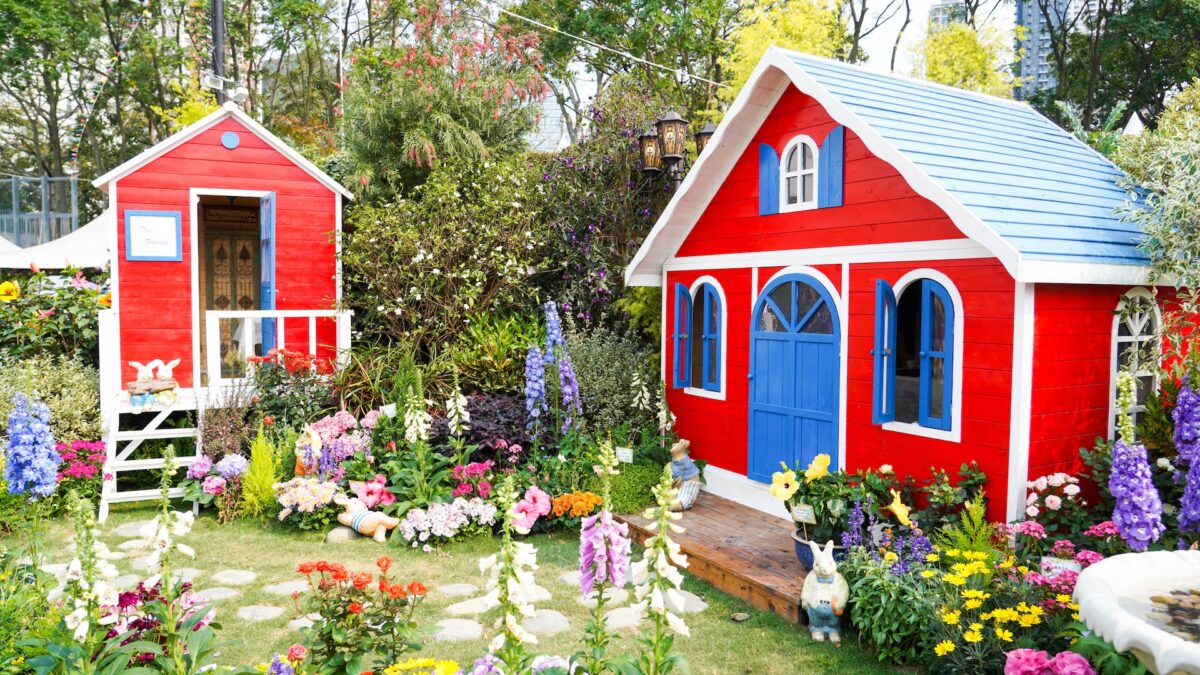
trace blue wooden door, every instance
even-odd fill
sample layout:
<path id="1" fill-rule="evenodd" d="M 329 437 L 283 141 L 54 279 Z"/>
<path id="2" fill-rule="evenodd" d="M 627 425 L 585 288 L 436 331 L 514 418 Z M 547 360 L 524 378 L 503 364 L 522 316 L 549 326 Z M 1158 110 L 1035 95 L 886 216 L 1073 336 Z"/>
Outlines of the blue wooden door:
<path id="1" fill-rule="evenodd" d="M 273 192 L 260 199 L 260 223 L 261 289 L 260 304 L 262 310 L 275 310 L 276 282 L 275 229 L 275 196 Z M 263 355 L 275 346 L 275 319 L 263 319 L 262 324 L 262 347 Z"/>
<path id="2" fill-rule="evenodd" d="M 773 281 L 760 294 L 753 313 L 750 337 L 748 476 L 756 481 L 769 482 L 773 472 L 780 470 L 780 463 L 807 465 L 817 454 L 828 453 L 832 459 L 831 470 L 837 468 L 840 367 L 840 327 L 835 303 L 819 282 L 806 274 L 792 274 Z"/>

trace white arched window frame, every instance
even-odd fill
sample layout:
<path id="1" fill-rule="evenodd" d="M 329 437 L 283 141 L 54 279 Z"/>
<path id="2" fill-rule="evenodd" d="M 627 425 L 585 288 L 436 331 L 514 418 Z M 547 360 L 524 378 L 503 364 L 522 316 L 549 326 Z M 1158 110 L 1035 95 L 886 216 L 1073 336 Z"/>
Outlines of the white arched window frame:
<path id="1" fill-rule="evenodd" d="M 1117 414 L 1117 375 L 1132 365 L 1137 387 L 1131 414 L 1136 425 L 1145 409 L 1145 397 L 1158 386 L 1158 375 L 1161 358 L 1161 347 L 1155 343 L 1161 323 L 1161 312 L 1152 292 L 1141 286 L 1126 292 L 1118 302 L 1114 315 L 1111 338 L 1112 342 L 1110 378 L 1109 425 L 1109 439 L 1115 439 Z"/>
<path id="2" fill-rule="evenodd" d="M 705 275 L 695 279 L 688 289 L 691 303 L 689 322 L 696 321 L 703 326 L 701 334 L 691 336 L 691 340 L 698 341 L 702 369 L 699 383 L 689 380 L 683 390 L 688 394 L 720 400 L 725 400 L 727 348 L 726 344 L 728 304 L 722 285 L 713 276 Z M 713 298 L 717 303 L 715 313 L 710 314 L 710 303 Z M 691 350 L 696 343 L 687 341 L 687 349 Z M 714 292 L 710 296 L 704 292 L 706 286 Z M 690 371 L 693 356 L 689 355 L 688 366 Z M 700 319 L 692 313 L 702 313 L 704 318 Z"/>
<path id="3" fill-rule="evenodd" d="M 818 154 L 818 145 L 807 135 L 801 135 L 793 138 L 785 148 L 781 156 L 780 167 L 779 212 L 799 211 L 817 208 Z"/>

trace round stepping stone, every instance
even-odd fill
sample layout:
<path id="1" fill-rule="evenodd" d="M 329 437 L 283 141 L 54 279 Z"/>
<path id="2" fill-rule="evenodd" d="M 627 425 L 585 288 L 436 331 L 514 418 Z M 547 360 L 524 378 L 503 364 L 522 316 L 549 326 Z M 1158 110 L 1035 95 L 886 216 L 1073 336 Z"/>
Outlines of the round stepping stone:
<path id="1" fill-rule="evenodd" d="M 40 569 L 44 572 L 53 576 L 57 576 L 65 572 L 67 565 L 65 564 L 45 564 Z"/>
<path id="2" fill-rule="evenodd" d="M 474 598 L 456 603 L 447 608 L 447 613 L 456 616 L 475 615 L 479 615 L 496 605 L 488 596 L 484 597 Z"/>
<path id="3" fill-rule="evenodd" d="M 173 575 L 181 581 L 189 583 L 193 583 L 197 577 L 204 573 L 201 569 L 186 567 L 174 570 Z"/>
<path id="4" fill-rule="evenodd" d="M 151 564 L 151 559 L 147 556 L 134 559 L 129 563 L 131 567 L 136 570 L 149 573 L 158 571 L 158 563 Z"/>
<path id="5" fill-rule="evenodd" d="M 244 620 L 255 622 L 264 621 L 274 619 L 282 615 L 284 610 L 279 607 L 267 605 L 249 605 L 241 607 L 237 611 L 237 616 Z"/>
<path id="6" fill-rule="evenodd" d="M 290 630 L 299 631 L 314 625 L 315 621 L 320 619 L 320 615 L 315 613 L 290 620 L 287 624 L 287 626 Z"/>
<path id="7" fill-rule="evenodd" d="M 116 527 L 113 531 L 115 535 L 128 538 L 133 537 L 143 537 L 148 538 L 154 534 L 147 535 L 142 534 L 143 529 L 152 530 L 154 525 L 155 521 L 151 520 L 140 520 L 128 522 Z"/>
<path id="8" fill-rule="evenodd" d="M 142 579 L 139 575 L 130 574 L 120 576 L 113 580 L 113 587 L 119 590 L 130 590 L 136 587 Z"/>
<path id="9" fill-rule="evenodd" d="M 624 589 L 618 588 L 609 588 L 605 590 L 605 604 L 610 605 L 616 605 L 625 603 L 629 598 L 629 592 Z M 576 595 L 576 602 L 581 605 L 588 608 L 595 608 L 597 592 L 593 590 L 586 598 L 580 595 Z"/>
<path id="10" fill-rule="evenodd" d="M 265 586 L 263 587 L 263 591 L 270 594 L 284 596 L 290 596 L 294 593 L 303 593 L 309 590 L 310 587 L 308 582 L 304 580 L 296 580 Z"/>
<path id="11" fill-rule="evenodd" d="M 251 583 L 257 578 L 257 574 L 253 572 L 242 570 L 222 570 L 215 573 L 211 577 L 213 582 L 224 585 L 239 586 L 243 586 Z"/>
<path id="12" fill-rule="evenodd" d="M 361 535 L 356 531 L 344 526 L 338 526 L 329 532 L 324 539 L 325 543 L 334 544 L 344 543 L 350 541 L 361 538 Z"/>
<path id="13" fill-rule="evenodd" d="M 483 636 L 483 626 L 474 620 L 454 618 L 447 618 L 436 623 L 442 629 L 433 634 L 433 640 L 438 641 L 461 641 L 477 639 Z"/>
<path id="14" fill-rule="evenodd" d="M 530 601 L 536 603 L 549 601 L 552 597 L 551 592 L 539 585 L 535 585 L 532 594 Z"/>
<path id="15" fill-rule="evenodd" d="M 455 583 L 437 587 L 434 592 L 451 597 L 459 597 L 472 595 L 478 591 L 477 586 L 469 583 Z"/>
<path id="16" fill-rule="evenodd" d="M 695 594 L 685 590 L 679 590 L 677 595 L 668 591 L 665 604 L 669 610 L 677 614 L 688 614 L 700 612 L 704 610 L 708 607 L 708 603 L 704 600 Z"/>
<path id="17" fill-rule="evenodd" d="M 576 570 L 565 573 L 559 576 L 558 580 L 567 585 L 572 586 L 579 587 L 581 578 L 581 571 Z"/>
<path id="18" fill-rule="evenodd" d="M 210 601 L 215 602 L 239 596 L 240 592 L 230 588 L 224 587 L 214 587 L 201 590 L 195 592 Z"/>
<path id="19" fill-rule="evenodd" d="M 605 613 L 605 625 L 608 630 L 616 630 L 636 628 L 638 627 L 641 614 L 630 607 L 620 607 Z"/>
<path id="20" fill-rule="evenodd" d="M 550 636 L 568 630 L 570 626 L 568 618 L 559 611 L 547 609 L 543 609 L 535 611 L 535 616 L 528 618 L 521 625 L 529 632 L 539 636 Z"/>
<path id="21" fill-rule="evenodd" d="M 118 545 L 117 548 L 124 551 L 137 550 L 143 550 L 148 549 L 150 545 L 147 541 L 139 539 L 132 539 L 123 542 Z"/>
<path id="22" fill-rule="evenodd" d="M 130 555 L 126 552 L 120 551 L 109 551 L 97 555 L 98 558 L 111 561 L 125 559 Z"/>

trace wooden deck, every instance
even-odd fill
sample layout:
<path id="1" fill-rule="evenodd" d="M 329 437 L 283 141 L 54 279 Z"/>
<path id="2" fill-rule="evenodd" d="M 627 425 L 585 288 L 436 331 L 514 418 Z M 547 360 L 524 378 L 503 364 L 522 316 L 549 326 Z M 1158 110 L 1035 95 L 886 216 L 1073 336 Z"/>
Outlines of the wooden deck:
<path id="1" fill-rule="evenodd" d="M 806 572 L 795 555 L 789 522 L 703 491 L 692 509 L 684 512 L 678 524 L 687 529 L 685 533 L 671 535 L 689 557 L 689 572 L 729 594 L 795 622 L 807 621 L 800 607 L 801 590 Z M 652 534 L 644 528 L 649 522 L 638 514 L 619 517 L 629 524 L 632 535 L 640 544 Z"/>

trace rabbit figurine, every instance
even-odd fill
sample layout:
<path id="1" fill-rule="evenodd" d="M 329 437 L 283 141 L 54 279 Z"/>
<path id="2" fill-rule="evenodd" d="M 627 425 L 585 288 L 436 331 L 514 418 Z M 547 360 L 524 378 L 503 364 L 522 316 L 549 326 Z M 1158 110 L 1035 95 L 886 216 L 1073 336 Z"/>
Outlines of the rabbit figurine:
<path id="1" fill-rule="evenodd" d="M 801 603 L 809 618 L 809 630 L 813 640 L 823 642 L 828 635 L 829 641 L 836 644 L 840 644 L 840 619 L 845 609 L 849 594 L 848 584 L 843 576 L 837 572 L 837 564 L 833 556 L 833 542 L 829 541 L 823 550 L 813 542 L 808 542 L 813 552 L 814 562 L 812 572 L 805 578 L 802 590 Z"/>
<path id="2" fill-rule="evenodd" d="M 182 359 L 176 358 L 164 364 L 160 359 L 158 362 L 158 366 L 154 378 L 160 380 L 173 380 L 173 368 L 179 365 Z"/>
<path id="3" fill-rule="evenodd" d="M 155 378 L 155 369 L 162 365 L 162 360 L 156 359 L 146 364 L 143 364 L 139 362 L 133 361 L 128 362 L 129 365 L 137 370 L 137 382 L 148 382 Z"/>

